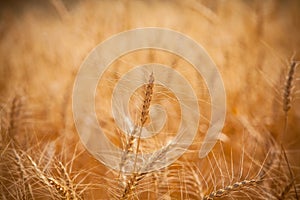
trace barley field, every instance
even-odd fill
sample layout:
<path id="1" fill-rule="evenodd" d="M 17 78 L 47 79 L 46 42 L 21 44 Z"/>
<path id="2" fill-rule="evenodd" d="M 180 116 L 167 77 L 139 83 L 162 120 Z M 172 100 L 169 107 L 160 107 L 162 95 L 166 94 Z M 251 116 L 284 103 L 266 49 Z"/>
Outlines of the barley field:
<path id="1" fill-rule="evenodd" d="M 252 0 L 211 1 L 207 0 L 98 0 L 33 0 L 23 1 L 0 1 L 0 190 L 0 200 L 81 199 L 87 200 L 112 199 L 158 199 L 162 200 L 181 199 L 300 199 L 300 68 L 300 1 L 296 0 Z M 213 149 L 204 157 L 199 157 L 199 150 L 209 127 L 215 125 L 211 121 L 212 111 L 211 95 L 205 80 L 190 63 L 178 55 L 158 49 L 141 49 L 121 56 L 109 66 L 97 83 L 95 94 L 95 110 L 98 124 L 107 138 L 124 153 L 119 161 L 119 170 L 113 169 L 102 162 L 84 144 L 75 125 L 73 96 L 76 78 L 83 63 L 92 50 L 99 44 L 114 35 L 129 30 L 146 27 L 158 27 L 182 33 L 202 46 L 216 65 L 224 84 L 226 96 L 226 116 L 223 128 Z M 129 84 L 143 82 L 143 86 L 137 88 L 128 100 L 128 112 L 125 117 L 113 115 L 113 106 L 122 113 L 121 104 L 112 104 L 114 88 L 124 75 L 137 66 L 148 63 L 158 63 L 166 66 L 182 75 L 192 88 L 197 99 L 196 103 L 200 110 L 200 117 L 196 127 L 197 134 L 188 149 L 174 162 L 155 170 L 142 170 L 161 162 L 165 150 L 147 160 L 145 166 L 138 166 L 136 154 L 147 154 L 158 150 L 169 144 L 178 132 L 183 115 L 179 100 L 173 91 L 156 82 L 158 74 L 145 72 L 144 78 L 134 77 L 119 86 L 125 93 L 116 100 L 124 98 Z M 151 138 L 142 138 L 138 129 L 150 124 L 162 125 L 160 131 Z M 127 123 L 132 118 L 134 128 L 126 133 L 115 122 Z M 151 108 L 159 104 L 165 110 L 157 115 L 151 114 Z M 91 145 L 102 146 L 96 137 Z M 88 124 L 82 124 L 89 130 L 94 128 Z M 169 145 L 167 152 L 177 151 Z M 187 123 L 185 129 L 194 125 Z M 173 81 L 171 74 L 168 80 Z M 125 170 L 127 166 L 131 171 Z"/>

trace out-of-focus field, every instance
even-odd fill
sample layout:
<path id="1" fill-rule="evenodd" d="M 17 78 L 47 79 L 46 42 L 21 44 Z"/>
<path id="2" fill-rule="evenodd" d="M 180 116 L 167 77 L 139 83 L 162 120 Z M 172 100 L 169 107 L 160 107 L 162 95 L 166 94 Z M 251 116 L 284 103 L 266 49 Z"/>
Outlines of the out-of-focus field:
<path id="1" fill-rule="evenodd" d="M 43 1 L 32 0 L 28 1 L 0 2 L 0 72 L 1 154 L 0 174 L 2 195 L 0 199 L 32 199 L 21 195 L 25 190 L 20 189 L 23 183 L 29 184 L 36 199 L 56 198 L 51 195 L 43 196 L 43 189 L 33 189 L 45 187 L 38 176 L 35 180 L 11 181 L 16 177 L 10 173 L 18 174 L 24 170 L 18 167 L 7 174 L 5 152 L 11 144 L 6 144 L 3 135 L 7 135 L 21 147 L 13 147 L 28 153 L 40 166 L 47 166 L 41 157 L 54 156 L 69 168 L 72 160 L 72 174 L 76 183 L 80 183 L 85 189 L 81 197 L 85 199 L 104 199 L 122 196 L 123 189 L 118 189 L 118 176 L 112 172 L 89 154 L 80 142 L 73 120 L 72 111 L 72 91 L 75 78 L 81 64 L 90 51 L 101 42 L 113 35 L 126 30 L 145 27 L 162 27 L 178 31 L 192 38 L 204 47 L 218 67 L 224 82 L 227 98 L 227 114 L 223 132 L 228 138 L 216 145 L 215 152 L 222 148 L 224 153 L 224 159 L 218 158 L 230 164 L 220 164 L 214 156 L 210 155 L 217 165 L 207 161 L 202 164 L 195 150 L 199 149 L 202 138 L 209 125 L 210 112 L 209 105 L 209 95 L 204 81 L 189 64 L 179 57 L 165 52 L 152 50 L 136 51 L 117 60 L 104 75 L 97 88 L 96 101 L 96 107 L 99 123 L 112 140 L 118 140 L 118 129 L 115 127 L 110 108 L 110 99 L 114 85 L 123 74 L 137 65 L 152 62 L 161 63 L 172 67 L 177 70 L 189 80 L 198 98 L 202 116 L 199 125 L 199 135 L 186 156 L 181 158 L 179 167 L 170 168 L 169 173 L 162 172 L 161 178 L 177 177 L 176 181 L 170 180 L 169 185 L 157 178 L 158 174 L 149 176 L 145 181 L 149 186 L 143 186 L 135 198 L 162 199 L 200 199 L 214 191 L 244 179 L 258 177 L 250 170 L 255 169 L 252 158 L 247 160 L 241 155 L 257 154 L 256 172 L 262 169 L 268 155 L 272 154 L 269 146 L 260 140 L 261 135 L 270 135 L 272 142 L 279 146 L 283 144 L 290 164 L 287 164 L 282 152 L 280 162 L 292 167 L 294 182 L 290 180 L 289 170 L 285 170 L 287 179 L 275 186 L 269 185 L 263 187 L 275 189 L 274 194 L 255 195 L 242 191 L 243 196 L 229 196 L 229 198 L 280 199 L 289 184 L 295 186 L 300 194 L 300 160 L 298 156 L 300 149 L 300 71 L 297 67 L 294 76 L 291 108 L 288 113 L 287 132 L 284 131 L 285 117 L 282 101 L 284 87 L 291 60 L 300 60 L 300 1 L 296 0 L 281 1 L 277 0 L 257 1 L 238 0 L 226 1 L 191 0 L 183 1 L 161 1 L 131 0 L 121 1 L 53 0 Z M 165 132 L 176 132 L 180 113 L 177 103 L 170 91 L 157 87 L 152 100 L 166 106 L 170 120 L 164 128 Z M 208 176 L 199 180 L 176 170 L 181 167 L 195 167 Z M 243 159 L 245 159 L 245 173 L 241 172 Z M 52 176 L 59 176 L 60 172 L 51 172 Z M 12 190 L 18 190 L 18 195 L 13 194 Z M 25 159 L 24 166 L 31 164 Z M 136 112 L 133 105 L 132 116 Z M 190 179 L 196 182 L 190 185 Z M 147 142 L 142 144 L 147 148 Z M 158 186 L 161 182 L 163 189 Z M 139 191 L 138 184 L 135 189 Z M 244 153 L 245 148 L 248 154 Z"/>

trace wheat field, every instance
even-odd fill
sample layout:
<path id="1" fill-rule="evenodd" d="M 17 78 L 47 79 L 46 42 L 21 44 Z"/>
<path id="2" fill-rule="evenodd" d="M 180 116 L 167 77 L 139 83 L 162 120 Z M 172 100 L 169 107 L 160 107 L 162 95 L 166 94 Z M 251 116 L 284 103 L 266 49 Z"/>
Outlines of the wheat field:
<path id="1" fill-rule="evenodd" d="M 300 191 L 300 85 L 299 55 L 300 48 L 300 0 L 269 0 L 263 1 L 233 0 L 229 1 L 189 0 L 150 0 L 52 0 L 40 1 L 36 0 L 20 1 L 0 1 L 0 187 L 0 199 L 6 200 L 15 199 L 83 199 L 87 200 L 110 199 L 158 199 L 162 200 L 183 199 L 299 199 Z M 133 169 L 131 173 L 112 169 L 101 162 L 84 146 L 76 128 L 73 115 L 72 98 L 75 80 L 81 65 L 92 50 L 99 44 L 115 34 L 128 30 L 145 27 L 158 27 L 178 31 L 202 45 L 215 63 L 223 80 L 226 94 L 226 120 L 219 140 L 206 157 L 199 158 L 198 153 L 206 132 L 210 126 L 211 108 L 210 94 L 204 79 L 191 64 L 179 56 L 157 49 L 138 50 L 122 56 L 110 65 L 99 81 L 95 93 L 95 109 L 98 122 L 106 136 L 124 152 L 120 162 L 120 169 L 126 168 L 126 164 L 136 165 L 136 160 L 129 163 L 130 153 L 150 153 L 161 148 L 176 136 L 182 115 L 179 101 L 171 90 L 155 83 L 156 74 L 145 75 L 144 87 L 139 87 L 130 98 L 128 118 L 132 118 L 136 127 L 142 127 L 152 123 L 164 123 L 158 134 L 151 138 L 142 138 L 134 133 L 127 135 L 117 126 L 111 108 L 114 87 L 123 76 L 136 66 L 151 63 L 160 63 L 175 70 L 188 80 L 196 96 L 201 113 L 194 141 L 180 158 L 168 166 L 152 171 L 143 172 Z M 166 120 L 158 117 L 149 117 L 150 106 L 158 104 L 165 108 Z M 148 162 L 146 168 L 161 160 L 154 156 Z M 126 91 L 127 84 L 119 86 Z M 135 78 L 131 82 L 142 81 Z"/>

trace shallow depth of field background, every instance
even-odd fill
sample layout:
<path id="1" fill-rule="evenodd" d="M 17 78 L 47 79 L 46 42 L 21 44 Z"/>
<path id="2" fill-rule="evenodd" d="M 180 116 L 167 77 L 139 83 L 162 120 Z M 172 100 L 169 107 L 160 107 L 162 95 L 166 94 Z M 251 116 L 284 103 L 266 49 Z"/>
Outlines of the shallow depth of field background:
<path id="1" fill-rule="evenodd" d="M 112 35 L 129 29 L 145 27 L 164 27 L 178 31 L 192 38 L 204 47 L 218 67 L 224 82 L 227 98 L 227 116 L 223 131 L 228 138 L 224 142 L 229 154 L 229 149 L 242 144 L 243 138 L 251 127 L 262 134 L 268 132 L 280 143 L 284 144 L 290 163 L 293 167 L 296 178 L 299 182 L 300 118 L 300 99 L 299 88 L 300 68 L 296 68 L 292 106 L 288 114 L 288 133 L 280 136 L 284 131 L 284 113 L 282 107 L 282 96 L 285 78 L 291 59 L 300 60 L 300 1 L 296 0 L 281 1 L 277 0 L 255 1 L 240 0 L 224 1 L 193 0 L 181 1 L 161 1 L 131 0 L 121 1 L 53 0 L 43 1 L 32 0 L 28 1 L 0 2 L 0 98 L 2 126 L 9 120 L 9 112 L 13 99 L 18 98 L 20 110 L 13 133 L 15 137 L 24 149 L 36 149 L 33 157 L 39 158 L 43 149 L 51 147 L 55 153 L 65 162 L 71 160 L 75 149 L 79 153 L 73 165 L 74 171 L 91 172 L 95 175 L 85 177 L 84 184 L 104 184 L 102 177 L 113 177 L 108 169 L 89 154 L 80 142 L 72 119 L 72 90 L 77 71 L 84 59 L 95 46 Z M 99 123 L 112 140 L 118 138 L 118 132 L 110 112 L 110 96 L 114 85 L 121 75 L 136 65 L 151 62 L 161 63 L 171 66 L 185 76 L 191 83 L 197 95 L 202 114 L 199 126 L 199 138 L 200 142 L 209 124 L 209 96 L 203 79 L 195 73 L 191 66 L 179 57 L 163 52 L 150 50 L 135 52 L 131 55 L 125 55 L 113 64 L 100 82 L 96 96 L 96 107 Z M 156 88 L 162 93 L 156 94 L 154 88 L 154 100 L 166 106 L 170 120 L 164 128 L 165 132 L 176 132 L 179 111 L 177 103 L 167 98 L 176 99 L 171 95 L 160 95 L 171 91 Z M 86 199 L 106 198 L 105 188 L 96 187 L 86 191 Z M 197 156 L 188 155 L 186 159 L 196 163 Z M 194 143 L 190 151 L 199 149 L 201 142 Z M 104 99 L 103 103 L 97 101 L 98 98 Z"/>

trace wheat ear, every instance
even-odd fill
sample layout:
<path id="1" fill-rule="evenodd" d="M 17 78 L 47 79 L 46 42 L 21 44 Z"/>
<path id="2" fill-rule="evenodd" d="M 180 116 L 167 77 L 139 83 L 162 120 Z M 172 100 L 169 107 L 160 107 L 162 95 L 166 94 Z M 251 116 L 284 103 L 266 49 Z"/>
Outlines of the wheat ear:
<path id="1" fill-rule="evenodd" d="M 131 196 L 137 185 L 138 181 L 139 181 L 144 178 L 145 173 L 136 173 L 136 169 L 137 157 L 139 149 L 140 144 L 140 140 L 142 129 L 146 122 L 148 118 L 150 105 L 152 98 L 154 82 L 154 77 L 152 72 L 149 78 L 149 80 L 145 87 L 145 94 L 140 118 L 138 127 L 135 127 L 135 130 L 137 130 L 137 135 L 132 136 L 137 138 L 137 143 L 135 151 L 135 155 L 133 171 L 131 175 L 128 177 L 124 177 L 128 180 L 126 181 L 125 182 L 125 188 L 122 195 L 121 194 L 121 199 L 127 199 Z"/>
<path id="2" fill-rule="evenodd" d="M 16 95 L 13 99 L 11 105 L 9 116 L 8 133 L 8 137 L 9 137 L 14 140 L 15 140 L 15 136 L 18 128 L 18 121 L 20 120 L 21 112 L 22 103 L 19 96 Z"/>
<path id="3" fill-rule="evenodd" d="M 293 87 L 293 83 L 296 70 L 297 64 L 298 64 L 296 61 L 292 61 L 289 67 L 289 70 L 286 77 L 283 94 L 283 109 L 286 114 L 289 110 L 290 110 L 291 106 L 292 97 L 291 96 Z"/>
<path id="4" fill-rule="evenodd" d="M 66 183 L 66 186 L 68 189 L 67 195 L 68 194 L 70 199 L 77 200 L 76 193 L 74 189 L 73 181 L 71 179 L 68 172 L 67 171 L 66 167 L 61 163 L 63 162 L 58 161 L 59 167 L 63 173 Z"/>
<path id="5" fill-rule="evenodd" d="M 139 181 L 143 179 L 146 174 L 147 173 L 132 173 L 132 174 L 125 183 L 126 185 L 122 195 L 120 199 L 124 200 L 130 198 L 128 197 L 132 196 L 132 194 L 138 184 Z"/>
<path id="6" fill-rule="evenodd" d="M 18 169 L 20 172 L 20 177 L 22 181 L 23 193 L 22 199 L 28 199 L 27 197 L 28 193 L 33 199 L 33 193 L 31 187 L 31 186 L 28 182 L 28 174 L 26 172 L 26 168 L 23 163 L 21 157 L 17 151 L 16 148 L 12 148 L 16 161 L 18 168 Z"/>
<path id="7" fill-rule="evenodd" d="M 47 176 L 39 169 L 37 164 L 32 158 L 30 155 L 26 154 L 27 159 L 29 160 L 37 176 L 42 182 L 44 184 L 50 188 L 54 189 L 57 193 L 66 199 L 70 200 L 70 196 L 68 188 L 64 185 L 60 183 L 61 182 L 55 179 L 55 178 L 51 176 Z"/>
<path id="8" fill-rule="evenodd" d="M 283 98 L 283 110 L 285 114 L 284 131 L 284 135 L 288 134 L 287 133 L 288 125 L 288 112 L 291 108 L 292 96 L 293 84 L 295 77 L 296 68 L 298 64 L 297 62 L 293 60 L 290 65 L 289 68 L 285 83 L 284 87 Z M 281 145 L 281 147 L 283 152 L 284 158 L 287 164 L 290 176 L 290 177 L 293 181 L 291 183 L 294 188 L 295 194 L 296 199 L 299 199 L 297 192 L 296 185 L 295 186 L 294 176 L 290 167 L 290 165 L 284 148 L 282 144 Z M 281 143 L 282 141 L 281 138 L 280 138 Z"/>
<path id="9" fill-rule="evenodd" d="M 240 190 L 244 188 L 250 187 L 260 183 L 261 181 L 262 180 L 252 179 L 250 180 L 245 180 L 238 182 L 235 183 L 231 185 L 229 185 L 225 187 L 212 192 L 209 194 L 204 196 L 203 200 L 214 200 L 212 199 L 222 197 L 224 196 L 231 192 Z"/>
<path id="10" fill-rule="evenodd" d="M 296 61 L 292 61 L 289 67 L 284 86 L 283 95 L 283 110 L 285 114 L 284 129 L 284 134 L 287 134 L 288 114 L 288 112 L 291 108 L 292 97 L 292 93 L 294 77 L 296 69 L 297 63 Z M 281 142 L 282 140 L 282 133 L 279 138 Z"/>
<path id="11" fill-rule="evenodd" d="M 142 132 L 142 128 L 145 124 L 148 118 L 150 105 L 153 93 L 154 79 L 153 73 L 151 73 L 148 83 L 145 87 L 145 94 L 140 117 L 139 122 L 139 126 L 135 126 L 133 130 L 130 134 L 128 138 L 126 139 L 126 143 L 123 155 L 122 156 L 120 164 L 120 172 L 122 172 L 126 162 L 130 153 L 134 152 L 134 147 L 136 143 L 137 145 L 135 149 L 136 156 L 139 148 L 141 132 Z M 136 162 L 134 165 L 134 170 L 136 166 Z"/>
<path id="12" fill-rule="evenodd" d="M 143 103 L 142 110 L 140 118 L 140 128 L 137 140 L 137 145 L 135 153 L 136 155 L 134 165 L 134 170 L 135 172 L 136 166 L 137 156 L 138 154 L 140 142 L 141 132 L 142 132 L 142 128 L 145 124 L 149 116 L 149 111 L 150 105 L 152 98 L 154 82 L 154 78 L 153 73 L 151 73 L 148 84 L 146 85 L 145 92 L 144 101 Z"/>

